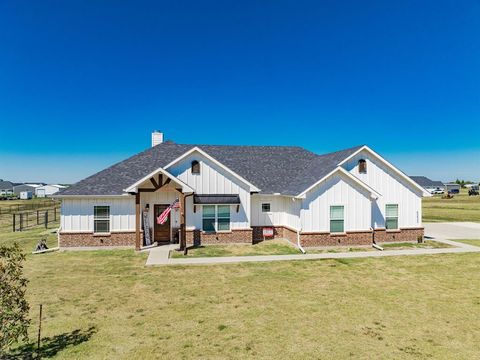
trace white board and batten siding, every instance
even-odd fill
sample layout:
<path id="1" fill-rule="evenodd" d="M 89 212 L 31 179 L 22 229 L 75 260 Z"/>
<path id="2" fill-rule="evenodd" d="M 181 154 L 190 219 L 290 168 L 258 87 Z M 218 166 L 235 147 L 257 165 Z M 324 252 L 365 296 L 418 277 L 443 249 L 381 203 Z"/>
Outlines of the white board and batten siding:
<path id="1" fill-rule="evenodd" d="M 230 208 L 231 229 L 250 229 L 250 189 L 248 185 L 236 177 L 220 167 L 198 152 L 194 152 L 166 170 L 194 189 L 196 194 L 234 194 L 239 195 L 241 203 L 238 214 L 236 205 L 232 205 Z M 193 201 L 192 197 L 187 197 L 187 211 L 186 215 L 187 221 L 187 229 L 202 229 L 202 206 L 196 206 L 196 212 L 193 212 Z M 200 174 L 192 174 L 191 169 L 191 163 L 195 160 L 200 163 Z"/>
<path id="2" fill-rule="evenodd" d="M 344 227 L 345 231 L 361 231 L 370 230 L 371 224 L 371 200 L 369 192 L 361 187 L 346 176 L 339 174 L 335 174 L 318 184 L 306 194 L 306 197 L 303 201 L 300 213 L 302 232 L 330 232 L 330 206 L 340 205 L 344 206 Z"/>
<path id="3" fill-rule="evenodd" d="M 131 231 L 135 231 L 135 202 L 133 196 L 126 196 L 124 197 L 100 198 L 66 198 L 62 199 L 61 214 L 61 224 L 62 232 L 93 232 L 94 228 L 94 206 L 110 206 L 110 232 Z"/>
<path id="4" fill-rule="evenodd" d="M 373 223 L 372 224 L 374 228 L 385 228 L 385 213 L 387 204 L 398 204 L 398 224 L 400 228 L 410 228 L 422 226 L 421 222 L 422 216 L 422 193 L 376 157 L 368 152 L 364 150 L 345 163 L 343 167 L 348 171 L 382 195 L 372 204 Z M 358 161 L 363 158 L 367 164 L 367 169 L 366 173 L 359 173 Z"/>
<path id="5" fill-rule="evenodd" d="M 179 193 L 173 189 L 169 186 L 166 190 L 162 189 L 161 191 L 151 192 L 142 192 L 140 197 L 140 201 L 141 209 L 145 209 L 146 204 L 149 204 L 149 223 L 151 228 L 153 229 L 154 223 L 154 204 L 168 205 L 172 204 L 179 196 Z M 173 228 L 180 227 L 180 209 L 173 209 L 170 214 L 170 226 Z"/>
<path id="6" fill-rule="evenodd" d="M 299 218 L 301 202 L 301 199 L 294 199 L 291 197 L 275 195 L 253 195 L 251 205 L 252 210 L 251 225 L 254 226 L 285 226 L 293 230 L 299 229 Z M 270 212 L 262 212 L 262 204 L 266 204 L 264 203 L 270 204 Z"/>

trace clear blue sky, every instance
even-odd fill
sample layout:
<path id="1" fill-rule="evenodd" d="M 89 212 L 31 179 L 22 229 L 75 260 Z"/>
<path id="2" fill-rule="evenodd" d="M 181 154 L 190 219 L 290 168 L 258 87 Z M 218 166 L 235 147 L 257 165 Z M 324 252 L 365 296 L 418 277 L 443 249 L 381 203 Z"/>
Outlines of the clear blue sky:
<path id="1" fill-rule="evenodd" d="M 442 181 L 459 177 L 480 181 L 480 1 L 457 1 L 234 1 L 27 1 L 5 0 L 0 6 L 0 178 L 23 181 L 74 182 L 149 146 L 151 130 L 163 130 L 167 138 L 180 143 L 300 145 L 320 153 L 366 143 L 411 175 L 425 175 Z"/>

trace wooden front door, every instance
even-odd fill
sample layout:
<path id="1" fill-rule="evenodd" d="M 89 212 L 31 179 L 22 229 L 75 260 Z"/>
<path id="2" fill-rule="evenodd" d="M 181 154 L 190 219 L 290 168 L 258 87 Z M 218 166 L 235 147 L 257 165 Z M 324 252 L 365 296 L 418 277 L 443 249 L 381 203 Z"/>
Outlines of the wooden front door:
<path id="1" fill-rule="evenodd" d="M 158 243 L 170 243 L 170 219 L 171 213 L 169 214 L 165 223 L 161 225 L 157 223 L 157 219 L 160 215 L 169 205 L 167 204 L 154 204 L 154 240 Z"/>

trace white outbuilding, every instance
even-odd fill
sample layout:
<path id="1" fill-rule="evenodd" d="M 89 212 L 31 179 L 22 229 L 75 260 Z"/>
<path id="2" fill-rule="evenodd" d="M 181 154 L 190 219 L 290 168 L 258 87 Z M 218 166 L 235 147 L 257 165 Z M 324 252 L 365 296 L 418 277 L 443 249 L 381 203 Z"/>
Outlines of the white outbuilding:
<path id="1" fill-rule="evenodd" d="M 47 197 L 52 195 L 56 193 L 65 188 L 66 188 L 66 186 L 55 184 L 51 184 L 49 185 L 45 185 L 35 188 L 35 195 L 38 197 Z"/>

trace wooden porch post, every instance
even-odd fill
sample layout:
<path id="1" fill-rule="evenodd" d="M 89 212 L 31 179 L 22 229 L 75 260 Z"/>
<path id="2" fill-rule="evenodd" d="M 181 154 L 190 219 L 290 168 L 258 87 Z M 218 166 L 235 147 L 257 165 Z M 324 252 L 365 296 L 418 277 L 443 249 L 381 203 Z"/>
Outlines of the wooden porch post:
<path id="1" fill-rule="evenodd" d="M 180 194 L 181 209 L 180 218 L 180 228 L 181 232 L 180 245 L 180 250 L 186 251 L 186 215 L 185 217 L 186 205 L 185 196 L 182 191 Z"/>
<path id="2" fill-rule="evenodd" d="M 135 221 L 136 225 L 135 228 L 135 250 L 138 251 L 140 250 L 141 242 L 140 229 L 141 225 L 140 216 L 140 192 L 137 192 L 135 195 L 136 212 L 135 217 Z"/>

